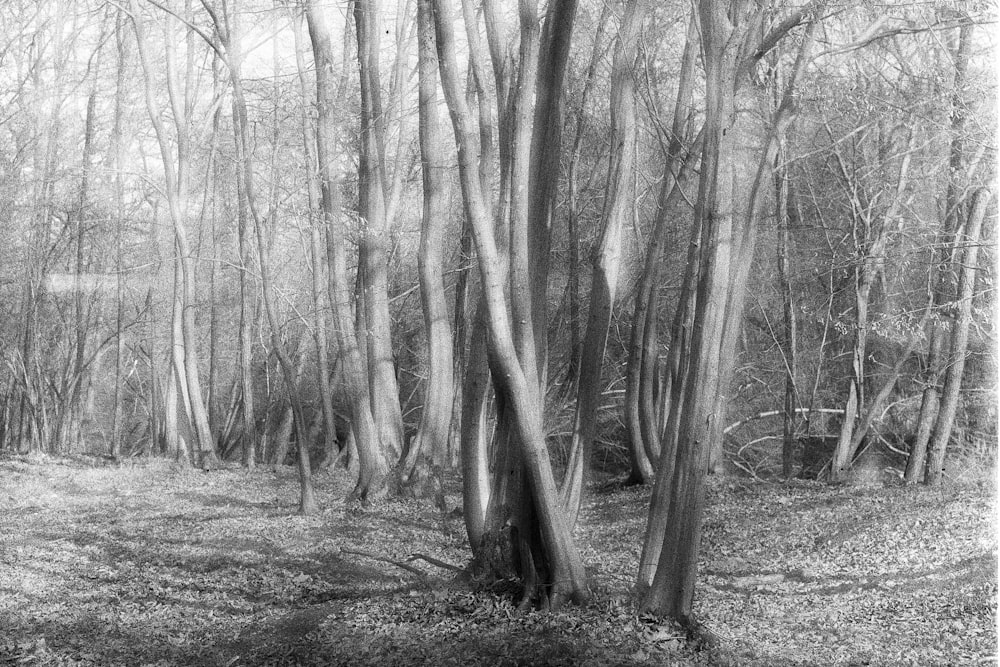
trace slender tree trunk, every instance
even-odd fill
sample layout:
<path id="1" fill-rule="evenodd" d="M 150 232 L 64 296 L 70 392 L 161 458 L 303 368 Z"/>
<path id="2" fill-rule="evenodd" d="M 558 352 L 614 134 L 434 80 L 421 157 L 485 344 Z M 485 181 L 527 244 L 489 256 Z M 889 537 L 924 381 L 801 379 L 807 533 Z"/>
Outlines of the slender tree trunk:
<path id="1" fill-rule="evenodd" d="M 76 249 L 75 268 L 77 279 L 74 304 L 74 314 L 76 325 L 76 336 L 72 375 L 67 414 L 64 419 L 68 421 L 68 432 L 69 442 L 60 444 L 65 445 L 67 451 L 72 451 L 74 445 L 80 445 L 82 436 L 82 423 L 86 416 L 84 398 L 89 380 L 89 374 L 86 366 L 87 342 L 89 327 L 83 276 L 86 269 L 85 258 L 86 232 L 88 217 L 91 166 L 95 151 L 95 114 L 97 94 L 96 88 L 88 96 L 85 119 L 84 140 L 81 178 L 76 225 Z"/>
<path id="2" fill-rule="evenodd" d="M 331 368 L 329 358 L 329 339 L 327 327 L 325 286 L 326 282 L 325 269 L 327 265 L 323 228 L 316 214 L 320 210 L 321 198 L 315 155 L 315 140 L 312 131 L 312 123 L 307 104 L 302 104 L 302 128 L 305 159 L 305 174 L 310 205 L 310 231 L 309 242 L 312 265 L 312 277 L 311 286 L 314 312 L 314 337 L 317 353 L 317 378 L 320 391 L 320 404 L 322 413 L 326 452 L 322 465 L 332 466 L 338 455 L 338 443 L 333 402 L 333 388 L 331 384 Z M 301 25 L 299 17 L 292 18 L 298 76 L 303 100 L 308 99 L 309 86 L 306 77 L 306 68 L 303 49 L 307 48 L 301 34 Z"/>
<path id="3" fill-rule="evenodd" d="M 387 217 L 387 184 L 379 64 L 380 4 L 378 0 L 355 0 L 354 8 L 361 88 L 361 147 L 358 170 L 359 208 L 363 229 L 359 249 L 359 275 L 363 291 L 364 319 L 367 351 L 369 394 L 381 444 L 391 461 L 397 462 L 404 449 L 402 420 L 391 340 L 391 317 L 389 312 L 387 260 L 389 237 L 389 221 Z"/>
<path id="4" fill-rule="evenodd" d="M 281 337 L 281 328 L 274 303 L 271 270 L 263 227 L 265 222 L 257 210 L 254 192 L 253 170 L 246 103 L 244 96 L 241 74 L 242 55 L 239 49 L 239 37 L 235 20 L 227 15 L 221 17 L 203 2 L 212 17 L 221 41 L 233 89 L 232 103 L 236 151 L 238 192 L 241 196 L 241 212 L 244 222 L 249 217 L 253 225 L 262 290 L 262 302 L 270 330 L 272 347 L 281 368 L 298 435 L 298 465 L 300 481 L 300 501 L 299 512 L 305 516 L 318 512 L 312 481 L 307 435 L 308 431 L 298 390 L 295 369 Z"/>
<path id="5" fill-rule="evenodd" d="M 616 299 L 618 274 L 620 270 L 622 246 L 622 229 L 630 213 L 633 197 L 630 186 L 635 166 L 635 137 L 636 133 L 635 84 L 637 49 L 639 33 L 648 4 L 637 0 L 630 0 L 626 6 L 616 43 L 612 73 L 611 108 L 611 157 L 599 240 L 593 251 L 593 268 L 587 326 L 580 357 L 580 369 L 570 462 L 562 490 L 564 506 L 570 525 L 576 524 L 585 484 L 589 475 L 589 461 L 596 431 L 602 385 L 601 377 L 613 307 Z"/>
<path id="6" fill-rule="evenodd" d="M 449 0 L 434 0 L 436 40 L 444 92 L 452 120 L 458 150 L 460 179 L 466 210 L 470 218 L 478 255 L 486 309 L 486 320 L 496 366 L 501 375 L 494 374 L 508 390 L 504 393 L 510 398 L 511 424 L 517 451 L 528 481 L 518 520 L 527 540 L 518 542 L 532 550 L 520 554 L 523 562 L 530 558 L 531 568 L 523 572 L 527 596 L 542 591 L 549 605 L 556 608 L 564 599 L 581 600 L 587 597 L 586 580 L 580 557 L 562 513 L 557 490 L 546 448 L 537 385 L 531 383 L 538 373 L 534 360 L 520 359 L 504 290 L 504 275 L 479 176 L 476 154 L 478 140 L 460 84 L 452 24 L 454 10 Z"/>
<path id="7" fill-rule="evenodd" d="M 596 79 L 595 73 L 602 53 L 604 35 L 607 25 L 609 6 L 606 2 L 601 9 L 593 45 L 578 106 L 575 111 L 575 129 L 567 172 L 567 237 L 569 248 L 567 287 L 569 310 L 570 344 L 569 361 L 564 381 L 568 391 L 575 393 L 579 371 L 582 340 L 581 332 L 580 295 L 580 216 L 582 209 L 579 199 L 579 168 L 584 140 L 589 128 L 586 106 Z"/>
<path id="8" fill-rule="evenodd" d="M 944 462 L 958 406 L 969 337 L 969 330 L 972 319 L 972 303 L 978 267 L 978 253 L 983 223 L 991 196 L 990 190 L 980 189 L 973 195 L 964 234 L 964 249 L 958 252 L 961 266 L 958 287 L 957 313 L 946 361 L 946 370 L 939 411 L 928 450 L 928 459 L 926 475 L 926 484 L 934 486 L 939 485 L 944 475 Z"/>
<path id="9" fill-rule="evenodd" d="M 671 128 L 671 137 L 667 147 L 662 189 L 659 196 L 657 212 L 650 238 L 635 301 L 626 370 L 625 421 L 629 433 L 630 483 L 649 483 L 653 481 L 654 467 L 660 452 L 660 438 L 662 429 L 658 416 L 657 385 L 660 364 L 658 337 L 659 303 L 658 295 L 659 269 L 664 246 L 669 244 L 667 224 L 671 217 L 678 212 L 683 193 L 680 185 L 688 180 L 697 161 L 697 150 L 693 150 L 684 158 L 682 140 L 686 136 L 694 81 L 695 50 L 698 37 L 696 22 L 692 19 L 689 24 L 682 60 Z"/>
<path id="10" fill-rule="evenodd" d="M 146 107 L 157 137 L 164 166 L 168 211 L 173 226 L 176 260 L 172 355 L 175 376 L 186 408 L 201 465 L 206 468 L 216 467 L 218 463 L 199 379 L 197 348 L 197 332 L 194 319 L 196 274 L 186 226 L 189 173 L 189 127 L 193 90 L 191 80 L 194 58 L 193 48 L 189 49 L 183 98 L 177 80 L 174 37 L 167 21 L 166 47 L 167 91 L 176 131 L 173 140 L 169 137 L 152 90 L 153 75 L 138 3 L 131 0 L 130 8 L 136 35 L 140 62 L 144 71 Z M 171 154 L 176 143 L 176 160 Z"/>
<path id="11" fill-rule="evenodd" d="M 334 314 L 334 327 L 341 356 L 345 389 L 350 405 L 352 431 L 358 452 L 359 476 L 351 497 L 366 501 L 385 495 L 387 491 L 388 466 L 372 414 L 368 385 L 357 339 L 354 334 L 353 317 L 351 306 L 353 287 L 347 277 L 347 262 L 344 226 L 340 209 L 341 185 L 344 175 L 337 165 L 336 146 L 335 90 L 332 73 L 333 59 L 330 32 L 316 0 L 310 0 L 306 7 L 306 15 L 315 64 L 317 87 L 317 161 L 321 192 L 322 213 L 327 235 L 327 259 L 329 263 L 329 288 Z"/>
<path id="12" fill-rule="evenodd" d="M 796 382 L 798 371 L 797 344 L 797 320 L 791 279 L 790 260 L 793 246 L 789 227 L 790 221 L 787 214 L 788 198 L 788 178 L 786 169 L 782 168 L 775 172 L 775 181 L 777 198 L 776 213 L 778 217 L 778 231 L 777 258 L 778 278 L 782 299 L 783 324 L 781 346 L 785 369 L 785 382 L 783 398 L 782 459 L 782 474 L 787 480 L 795 474 L 795 459 L 797 439 L 797 411 L 798 406 Z"/>
<path id="13" fill-rule="evenodd" d="M 843 420 L 831 463 L 830 478 L 832 482 L 842 482 L 850 468 L 858 447 L 852 444 L 863 440 L 855 436 L 859 418 L 865 409 L 864 389 L 866 372 L 865 367 L 871 290 L 885 260 L 884 254 L 891 222 L 897 217 L 907 185 L 914 138 L 912 131 L 901 160 L 896 183 L 890 204 L 879 220 L 872 219 L 868 212 L 855 205 L 855 225 L 862 224 L 863 247 L 859 248 L 861 256 L 855 270 L 855 307 L 856 311 L 854 340 L 852 352 L 852 371 Z M 838 164 L 843 178 L 848 179 L 848 171 L 837 149 Z"/>
<path id="14" fill-rule="evenodd" d="M 953 261 L 953 243 L 961 197 L 961 185 L 956 178 L 962 171 L 965 158 L 964 136 L 967 113 L 964 92 L 971 46 L 972 24 L 960 27 L 954 53 L 955 71 L 949 110 L 951 139 L 949 150 L 949 159 L 942 225 L 932 263 L 932 305 L 943 306 L 955 296 Z M 924 473 L 927 449 L 939 411 L 941 392 L 941 381 L 945 371 L 943 361 L 948 333 L 941 318 L 933 317 L 928 336 L 927 369 L 924 376 L 925 388 L 922 395 L 917 431 L 903 477 L 908 484 L 920 482 Z M 941 266 L 950 267 L 942 272 Z"/>
<path id="15" fill-rule="evenodd" d="M 446 464 L 447 444 L 451 419 L 453 384 L 452 338 L 442 277 L 444 267 L 443 260 L 444 235 L 447 218 L 446 162 L 438 120 L 437 103 L 437 57 L 434 47 L 433 11 L 429 0 L 418 0 L 419 48 L 419 104 L 420 124 L 419 133 L 422 162 L 423 192 L 423 208 L 418 267 L 427 340 L 429 377 L 426 385 L 423 410 L 419 429 L 403 465 L 403 480 L 411 477 L 418 464 L 418 456 L 429 456 L 440 488 L 440 474 Z"/>
<path id="16" fill-rule="evenodd" d="M 115 36 L 117 56 L 114 116 L 110 141 L 115 173 L 114 184 L 116 276 L 115 300 L 116 304 L 115 369 L 111 442 L 109 453 L 113 459 L 119 457 L 121 445 L 122 397 L 124 350 L 125 303 L 124 298 L 124 256 L 123 242 L 125 217 L 124 202 L 124 183 L 125 145 L 123 129 L 125 86 L 129 53 L 125 34 L 125 12 L 120 10 L 116 14 Z"/>

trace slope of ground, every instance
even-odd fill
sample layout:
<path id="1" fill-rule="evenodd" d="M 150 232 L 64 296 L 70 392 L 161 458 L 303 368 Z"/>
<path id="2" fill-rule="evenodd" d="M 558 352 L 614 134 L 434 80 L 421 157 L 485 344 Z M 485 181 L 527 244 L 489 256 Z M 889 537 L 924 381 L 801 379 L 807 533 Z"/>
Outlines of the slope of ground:
<path id="1" fill-rule="evenodd" d="M 592 604 L 551 614 L 519 614 L 501 593 L 473 592 L 454 580 L 454 572 L 413 555 L 461 566 L 469 555 L 461 517 L 411 500 L 392 500 L 371 508 L 344 505 L 348 483 L 341 472 L 317 476 L 321 515 L 296 517 L 297 483 L 293 469 L 200 473 L 162 462 L 96 469 L 75 461 L 0 460 L 0 664 L 73 665 L 256 665 L 261 664 L 424 665 L 602 665 L 721 664 L 744 665 L 954 665 L 995 663 L 997 570 L 992 491 L 971 485 L 945 489 L 829 487 L 813 483 L 768 484 L 723 478 L 711 480 L 695 611 L 723 639 L 722 648 L 697 653 L 671 628 L 636 616 L 632 588 L 649 498 L 649 489 L 604 487 L 593 492 L 576 532 L 595 585 Z"/>

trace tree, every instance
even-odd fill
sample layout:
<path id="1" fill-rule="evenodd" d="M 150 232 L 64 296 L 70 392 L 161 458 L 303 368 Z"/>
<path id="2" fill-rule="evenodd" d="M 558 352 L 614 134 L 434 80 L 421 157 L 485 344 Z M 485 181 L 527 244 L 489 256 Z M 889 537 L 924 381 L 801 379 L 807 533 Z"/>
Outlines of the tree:
<path id="1" fill-rule="evenodd" d="M 962 237 L 958 254 L 960 270 L 957 295 L 957 313 L 948 352 L 944 385 L 938 414 L 929 448 L 926 480 L 929 485 L 939 485 L 944 475 L 944 461 L 957 409 L 969 339 L 969 331 L 972 318 L 972 303 L 978 266 L 978 256 L 984 220 L 987 215 L 991 194 L 987 189 L 979 189 L 973 196 L 965 227 L 964 233 L 959 229 L 957 236 Z"/>
<path id="2" fill-rule="evenodd" d="M 394 182 L 389 181 L 386 151 L 386 118 L 383 110 L 379 60 L 380 50 L 380 3 L 376 0 L 357 0 L 354 5 L 361 97 L 361 137 L 358 167 L 358 208 L 362 229 L 359 251 L 359 282 L 362 292 L 363 317 L 359 311 L 359 320 L 363 322 L 367 353 L 369 392 L 375 424 L 379 431 L 381 444 L 390 460 L 396 463 L 404 450 L 403 429 L 391 336 L 391 321 L 388 298 L 388 251 L 390 226 L 398 199 L 399 180 L 402 174 L 398 164 L 393 176 Z"/>
<path id="3" fill-rule="evenodd" d="M 516 340 L 511 315 L 517 311 L 505 296 L 503 267 L 485 202 L 476 155 L 478 139 L 460 83 L 452 23 L 455 12 L 449 0 L 434 0 L 435 34 L 444 93 L 451 117 L 458 150 L 460 184 L 477 251 L 491 354 L 495 365 L 494 380 L 503 399 L 509 402 L 510 435 L 517 468 L 523 464 L 525 476 L 516 496 L 519 501 L 514 518 L 518 531 L 512 538 L 507 531 L 507 552 L 519 560 L 519 573 L 525 584 L 525 601 L 541 595 L 544 606 L 558 607 L 564 599 L 581 600 L 587 596 L 586 581 L 581 560 L 560 507 L 555 481 L 545 444 L 537 381 L 538 369 L 534 355 L 522 355 L 531 347 L 523 344 L 529 332 L 522 322 L 520 346 Z M 520 72 L 531 71 L 522 58 L 532 56 L 525 43 L 538 22 L 532 6 L 521 7 L 522 62 Z M 568 12 L 569 22 L 552 22 L 561 14 L 551 14 L 546 24 L 554 33 L 572 26 L 572 3 L 557 2 L 550 5 L 549 12 Z M 520 270 L 512 259 L 511 274 Z M 512 289 L 511 302 L 517 300 L 517 290 Z M 521 81 L 525 86 L 533 77 Z"/>
<path id="4" fill-rule="evenodd" d="M 750 195 L 745 212 L 738 209 L 733 185 L 738 162 L 735 97 L 758 61 L 793 28 L 811 19 L 818 2 L 800 8 L 759 36 L 757 30 L 766 16 L 747 9 L 730 16 L 726 2 L 701 2 L 698 11 L 705 71 L 705 115 L 701 170 L 693 231 L 697 239 L 691 246 L 697 253 L 689 267 L 692 290 L 693 312 L 687 368 L 681 375 L 682 390 L 671 406 L 670 422 L 676 435 L 662 445 L 639 574 L 639 587 L 642 594 L 641 609 L 674 618 L 699 635 L 702 631 L 691 614 L 707 474 L 712 450 L 721 437 L 722 426 L 716 398 L 728 387 L 732 371 L 733 346 L 723 344 L 734 319 L 742 317 L 742 282 L 752 258 L 756 227 L 756 197 Z"/>
<path id="5" fill-rule="evenodd" d="M 265 222 L 257 207 L 247 113 L 247 104 L 244 96 L 238 34 L 235 30 L 235 21 L 226 13 L 219 14 L 206 0 L 201 1 L 211 18 L 221 44 L 214 47 L 225 62 L 229 70 L 233 94 L 232 102 L 237 163 L 237 190 L 239 198 L 240 233 L 245 235 L 248 215 L 253 226 L 262 291 L 262 300 L 271 333 L 272 348 L 279 362 L 293 413 L 298 437 L 297 456 L 300 480 L 300 513 L 306 515 L 318 512 L 311 477 L 311 469 L 305 417 L 298 393 L 294 366 L 281 338 L 281 329 L 274 301 L 271 270 L 263 228 Z M 241 340 L 241 354 L 245 342 Z"/>
<path id="6" fill-rule="evenodd" d="M 622 230 L 630 208 L 635 205 L 630 187 L 634 174 L 636 155 L 636 119 L 634 82 L 639 33 L 648 4 L 632 0 L 627 5 L 617 37 L 612 72 L 611 111 L 611 156 L 599 237 L 593 252 L 593 268 L 587 326 L 580 355 L 580 366 L 572 445 L 568 473 L 562 489 L 563 499 L 570 524 L 576 524 L 594 440 L 601 389 L 601 374 L 616 295 L 622 248 Z"/>
<path id="7" fill-rule="evenodd" d="M 419 134 L 422 166 L 423 192 L 423 206 L 418 264 L 424 319 L 427 338 L 428 377 L 419 429 L 409 449 L 404 466 L 404 478 L 412 475 L 419 455 L 429 456 L 440 486 L 441 469 L 446 465 L 447 445 L 451 423 L 453 383 L 453 343 L 442 276 L 444 272 L 443 253 L 445 242 L 444 232 L 447 219 L 446 161 L 439 125 L 437 103 L 437 59 L 434 43 L 433 11 L 429 0 L 419 0 L 417 13 L 419 56 Z"/>
<path id="8" fill-rule="evenodd" d="M 195 268 L 187 230 L 187 206 L 190 181 L 190 159 L 191 87 L 180 90 L 174 60 L 173 35 L 166 34 L 167 94 L 174 125 L 173 137 L 169 136 L 154 94 L 154 75 L 145 32 L 136 0 L 130 0 L 130 12 L 138 47 L 139 58 L 144 74 L 146 108 L 159 144 L 166 182 L 165 193 L 178 256 L 175 262 L 171 354 L 171 382 L 179 388 L 184 407 L 194 428 L 195 443 L 200 465 L 206 468 L 216 467 L 218 463 L 199 378 L 196 328 L 193 311 L 195 300 Z M 176 432 L 176 426 L 171 424 L 173 402 L 168 400 L 168 439 L 174 440 L 168 445 L 182 453 L 185 449 Z M 193 49 L 188 49 L 188 58 L 194 58 Z M 171 146 L 176 144 L 176 158 Z"/>
<path id="9" fill-rule="evenodd" d="M 343 213 L 341 209 L 341 189 L 344 176 L 337 154 L 337 119 L 334 112 L 336 92 L 333 79 L 333 59 L 330 31 L 322 12 L 315 0 L 311 0 L 306 6 L 306 16 L 315 62 L 317 107 L 316 154 L 321 193 L 321 209 L 327 237 L 327 259 L 329 263 L 329 291 L 333 308 L 336 337 L 341 356 L 345 389 L 350 405 L 351 426 L 359 456 L 359 478 L 350 496 L 366 502 L 387 494 L 388 465 L 372 413 L 367 376 L 355 332 L 351 303 L 354 290 L 347 277 L 347 261 Z"/>
<path id="10" fill-rule="evenodd" d="M 952 90 L 946 110 L 950 118 L 948 168 L 944 197 L 944 213 L 934 260 L 931 269 L 933 290 L 931 297 L 933 305 L 943 306 L 955 296 L 955 282 L 960 265 L 954 262 L 954 239 L 966 184 L 958 182 L 959 176 L 966 176 L 966 146 L 965 127 L 967 120 L 967 107 L 963 95 L 967 80 L 973 30 L 973 24 L 966 23 L 958 28 L 957 42 L 954 46 L 954 74 Z M 919 482 L 924 473 L 927 447 L 933 432 L 939 410 L 942 378 L 945 373 L 944 350 L 948 334 L 942 317 L 933 317 L 929 327 L 928 359 L 917 429 L 905 472 L 905 478 L 908 483 Z M 949 267 L 943 272 L 941 266 Z"/>
<path id="11" fill-rule="evenodd" d="M 668 224 L 675 216 L 680 217 L 682 206 L 686 208 L 686 196 L 682 187 L 689 181 L 697 163 L 699 139 L 692 140 L 690 148 L 685 147 L 685 141 L 691 132 L 692 96 L 694 81 L 695 50 L 698 46 L 696 21 L 691 20 L 681 62 L 676 99 L 667 144 L 662 184 L 655 217 L 635 297 L 626 373 L 625 420 L 628 429 L 631 482 L 650 483 L 654 480 L 654 465 L 660 453 L 662 409 L 660 402 L 671 394 L 662 387 L 670 385 L 681 350 L 681 331 L 685 309 L 679 304 L 675 314 L 674 339 L 670 355 L 672 362 L 666 368 L 667 382 L 661 382 L 658 335 L 660 265 L 664 247 L 668 244 Z"/>

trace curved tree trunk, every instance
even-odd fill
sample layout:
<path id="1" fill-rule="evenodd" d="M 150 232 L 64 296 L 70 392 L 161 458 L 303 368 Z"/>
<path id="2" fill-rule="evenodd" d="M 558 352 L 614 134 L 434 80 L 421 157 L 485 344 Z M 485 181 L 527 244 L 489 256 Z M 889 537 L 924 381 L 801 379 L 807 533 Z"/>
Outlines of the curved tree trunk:
<path id="1" fill-rule="evenodd" d="M 595 435 L 602 387 L 601 376 L 612 312 L 616 297 L 622 247 L 622 229 L 631 209 L 633 192 L 629 189 L 635 167 L 635 76 L 638 38 L 647 6 L 645 2 L 629 0 L 616 41 L 612 73 L 611 108 L 611 161 L 606 189 L 600 239 L 593 252 L 593 268 L 587 326 L 580 356 L 580 367 L 572 443 L 568 470 L 562 489 L 564 507 L 570 526 L 575 524 L 579 511 L 584 487 L 589 476 L 589 463 Z"/>
<path id="2" fill-rule="evenodd" d="M 168 209 L 173 228 L 177 258 L 176 262 L 172 352 L 174 371 L 191 425 L 201 465 L 206 468 L 216 467 L 218 463 L 211 430 L 200 386 L 197 351 L 197 332 L 194 319 L 196 276 L 192 253 L 189 245 L 186 224 L 187 212 L 186 208 L 190 149 L 188 132 L 190 104 L 187 99 L 193 93 L 188 76 L 183 97 L 179 87 L 174 59 L 174 44 L 169 35 L 166 41 L 167 51 L 167 91 L 176 131 L 173 140 L 169 137 L 152 90 L 153 75 L 138 3 L 132 0 L 130 8 L 137 41 L 140 62 L 144 73 L 146 107 L 158 141 L 164 166 Z M 188 74 L 193 66 L 193 52 L 189 49 Z M 176 142 L 177 159 L 173 158 L 173 146 Z"/>
<path id="3" fill-rule="evenodd" d="M 361 89 L 361 146 L 358 169 L 359 213 L 362 219 L 363 231 L 359 246 L 359 276 L 362 287 L 370 401 L 381 444 L 392 463 L 398 462 L 403 452 L 403 426 L 391 339 L 391 320 L 388 297 L 388 268 L 389 222 L 386 209 L 387 187 L 385 169 L 384 133 L 379 68 L 380 7 L 378 0 L 356 0 L 354 8 Z"/>
<path id="4" fill-rule="evenodd" d="M 317 84 L 317 162 L 321 188 L 322 213 L 327 235 L 327 259 L 329 263 L 329 289 L 334 312 L 334 326 L 341 355 L 345 390 L 350 405 L 351 427 L 358 453 L 359 465 L 358 481 L 349 497 L 366 501 L 385 495 L 387 491 L 388 467 L 372 413 L 365 368 L 354 332 L 354 318 L 351 306 L 353 286 L 347 277 L 347 260 L 340 200 L 343 174 L 335 164 L 335 135 L 337 120 L 334 116 L 335 90 L 332 77 L 333 61 L 330 32 L 316 0 L 310 0 L 306 7 L 307 22 L 314 55 Z"/>
<path id="5" fill-rule="evenodd" d="M 983 222 L 991 196 L 989 190 L 979 189 L 973 197 L 964 235 L 964 251 L 960 252 L 960 274 L 958 288 L 958 308 L 946 363 L 947 367 L 939 410 L 928 452 L 926 479 L 927 485 L 939 485 L 944 475 L 945 456 L 958 406 L 969 337 L 969 330 L 972 318 L 972 303 L 978 267 L 978 253 Z"/>
<path id="6" fill-rule="evenodd" d="M 454 10 L 449 0 L 434 0 L 436 39 L 445 96 L 451 115 L 459 156 L 459 172 L 465 206 L 470 219 L 478 254 L 492 354 L 497 372 L 494 376 L 505 390 L 501 395 L 509 403 L 511 431 L 526 479 L 519 509 L 519 535 L 516 543 L 523 563 L 530 556 L 531 568 L 522 572 L 527 595 L 541 594 L 550 606 L 558 606 L 564 599 L 581 600 L 587 597 L 586 579 L 581 560 L 562 512 L 545 442 L 537 382 L 532 384 L 538 373 L 534 358 L 529 361 L 520 358 L 504 289 L 505 277 L 480 181 L 476 153 L 478 140 L 460 84 L 452 24 Z"/>
<path id="7" fill-rule="evenodd" d="M 444 235 L 448 209 L 445 172 L 446 167 L 437 109 L 437 58 L 433 43 L 433 18 L 430 0 L 418 0 L 419 50 L 419 84 L 420 146 L 422 158 L 423 206 L 418 268 L 425 325 L 427 336 L 429 378 L 426 385 L 420 426 L 403 463 L 402 479 L 409 479 L 417 468 L 419 456 L 429 456 L 441 487 L 440 473 L 446 463 L 453 393 L 453 344 L 442 277 L 444 268 L 443 261 Z"/>
<path id="8" fill-rule="evenodd" d="M 699 242 L 691 248 L 698 253 L 690 352 L 685 361 L 688 371 L 677 371 L 672 382 L 684 382 L 683 392 L 672 390 L 668 430 L 675 430 L 675 439 L 665 434 L 639 572 L 641 610 L 670 617 L 697 633 L 699 626 L 691 616 L 705 496 L 705 481 L 712 447 L 722 431 L 716 400 L 722 386 L 728 383 L 726 349 L 722 344 L 727 321 L 740 316 L 740 297 L 734 298 L 733 276 L 739 276 L 738 261 L 747 262 L 753 246 L 742 241 L 752 229 L 753 217 L 736 213 L 735 184 L 737 161 L 735 96 L 750 66 L 802 19 L 781 22 L 756 46 L 743 41 L 756 38 L 761 16 L 753 16 L 746 6 L 739 14 L 730 15 L 728 2 L 706 0 L 698 5 L 706 80 L 706 108 L 703 151 L 695 221 Z M 676 321 L 682 321 L 687 302 L 681 301 Z M 652 561 L 657 564 L 651 582 L 648 578 Z M 737 257 L 742 247 L 744 257 Z"/>
<path id="9" fill-rule="evenodd" d="M 309 244 L 312 263 L 311 286 L 314 311 L 314 338 L 317 354 L 317 374 L 323 423 L 325 455 L 321 465 L 325 467 L 332 467 L 338 456 L 338 443 L 333 401 L 333 388 L 331 384 L 331 367 L 329 359 L 329 340 L 326 314 L 325 271 L 327 263 L 324 251 L 325 243 L 322 224 L 315 214 L 320 210 L 321 199 L 308 106 L 302 105 L 302 127 L 305 162 L 305 174 L 310 205 L 310 227 Z M 306 69 L 303 51 L 304 46 L 301 31 L 300 17 L 295 15 L 292 19 L 298 77 L 303 100 L 307 99 L 308 85 L 306 79 Z"/>
<path id="10" fill-rule="evenodd" d="M 955 297 L 954 269 L 942 271 L 940 267 L 952 265 L 954 260 L 954 242 L 962 188 L 956 177 L 962 172 L 965 159 L 965 140 L 964 136 L 967 112 L 964 96 L 964 90 L 971 47 L 972 25 L 968 24 L 959 28 L 958 39 L 954 54 L 955 72 L 952 88 L 951 103 L 947 108 L 950 118 L 951 143 L 949 149 L 948 179 L 945 194 L 943 224 L 931 266 L 933 286 L 931 297 L 932 305 L 942 306 Z M 942 377 L 945 371 L 943 360 L 948 333 L 941 318 L 931 319 L 924 388 L 918 420 L 918 427 L 903 477 L 908 484 L 920 482 L 924 474 L 927 448 L 939 413 Z"/>
<path id="11" fill-rule="evenodd" d="M 629 343 L 629 354 L 626 371 L 625 420 L 629 435 L 630 468 L 629 483 L 649 483 L 653 481 L 654 467 L 660 452 L 661 427 L 657 396 L 660 364 L 658 338 L 659 302 L 658 295 L 659 269 L 664 245 L 668 243 L 667 223 L 684 198 L 680 185 L 688 180 L 697 162 L 699 148 L 694 148 L 684 157 L 682 141 L 686 134 L 694 81 L 695 49 L 698 43 L 697 23 L 692 19 L 689 25 L 682 61 L 669 142 L 665 156 L 666 160 L 658 206 L 637 291 Z M 693 142 L 695 146 L 700 146 L 700 138 Z"/>

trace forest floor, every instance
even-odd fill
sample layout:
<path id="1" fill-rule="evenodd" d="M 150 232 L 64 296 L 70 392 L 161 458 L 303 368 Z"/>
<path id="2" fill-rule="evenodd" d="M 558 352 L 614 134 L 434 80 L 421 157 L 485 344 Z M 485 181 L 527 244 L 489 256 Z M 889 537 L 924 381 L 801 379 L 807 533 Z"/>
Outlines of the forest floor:
<path id="1" fill-rule="evenodd" d="M 674 665 L 935 665 L 996 663 L 997 552 L 993 482 L 941 488 L 835 487 L 804 481 L 776 484 L 725 477 L 710 479 L 696 600 L 696 615 L 723 640 L 720 648 L 696 652 L 673 628 L 636 615 L 633 587 L 650 490 L 606 485 L 592 491 L 576 533 L 595 591 L 591 604 L 550 613 L 520 613 L 501 593 L 473 592 L 455 581 L 454 572 L 410 557 L 419 554 L 461 567 L 470 557 L 456 494 L 448 495 L 449 512 L 412 500 L 390 500 L 368 508 L 343 503 L 349 485 L 342 471 L 317 475 L 320 515 L 297 517 L 297 480 L 293 468 L 199 472 L 158 460 L 120 467 L 95 467 L 80 461 L 0 459 L 0 664 L 63 665 Z M 420 575 L 381 559 L 396 560 L 424 572 Z"/>

